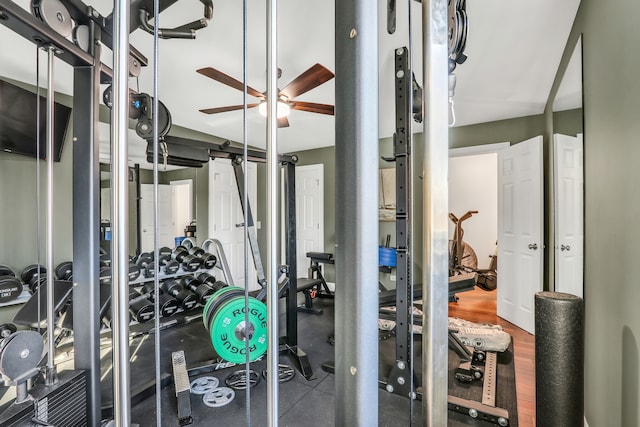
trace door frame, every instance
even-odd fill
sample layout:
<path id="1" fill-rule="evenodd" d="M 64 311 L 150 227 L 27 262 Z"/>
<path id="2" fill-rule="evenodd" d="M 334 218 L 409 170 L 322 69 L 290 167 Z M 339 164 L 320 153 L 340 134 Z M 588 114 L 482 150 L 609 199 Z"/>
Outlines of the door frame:
<path id="1" fill-rule="evenodd" d="M 174 186 L 189 185 L 189 201 L 188 205 L 190 221 L 194 220 L 194 214 L 193 203 L 194 199 L 193 188 L 193 179 L 183 179 L 181 180 L 174 180 L 169 182 L 172 189 L 172 201 L 173 213 L 174 231 L 176 231 L 176 223 L 175 225 L 176 217 L 176 211 L 177 207 L 176 200 L 173 193 L 174 189 Z"/>

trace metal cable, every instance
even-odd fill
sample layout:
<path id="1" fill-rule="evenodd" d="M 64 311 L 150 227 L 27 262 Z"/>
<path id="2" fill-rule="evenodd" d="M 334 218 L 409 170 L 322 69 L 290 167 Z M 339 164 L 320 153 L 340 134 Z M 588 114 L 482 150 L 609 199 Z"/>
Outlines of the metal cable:
<path id="1" fill-rule="evenodd" d="M 244 269 L 245 285 L 244 294 L 245 320 L 245 327 L 248 332 L 249 329 L 249 311 L 248 307 L 249 301 L 249 259 L 250 253 L 248 241 L 248 223 L 247 216 L 249 203 L 248 202 L 248 184 L 249 180 L 248 159 L 247 108 L 247 7 L 247 1 L 243 0 L 243 104 L 243 165 L 245 177 L 243 184 L 244 197 L 242 198 L 243 202 L 243 210 L 245 217 L 243 231 L 244 257 Z M 245 336 L 245 361 L 246 381 L 245 396 L 246 404 L 245 409 L 247 426 L 250 427 L 251 423 L 250 386 L 249 387 L 250 370 L 249 337 Z"/>
<path id="2" fill-rule="evenodd" d="M 152 109 L 153 133 L 153 194 L 154 200 L 153 205 L 154 227 L 154 261 L 153 265 L 154 271 L 154 294 L 153 298 L 154 304 L 154 321 L 155 333 L 154 338 L 155 366 L 156 417 L 156 426 L 161 427 L 161 386 L 160 357 L 160 320 L 159 297 L 159 280 L 158 276 L 159 258 L 159 238 L 158 215 L 158 160 L 157 155 L 159 143 L 158 139 L 158 118 L 159 114 L 158 87 L 159 40 L 159 0 L 154 0 L 154 16 L 153 39 L 154 64 L 153 69 L 153 105 Z"/>
<path id="3" fill-rule="evenodd" d="M 41 274 L 41 261 L 40 257 L 41 253 L 41 220 L 40 189 L 41 182 L 40 173 L 40 131 L 39 127 L 40 121 L 40 47 L 38 44 L 36 47 L 36 127 L 36 159 L 35 163 L 36 167 L 36 213 L 37 217 L 36 224 L 36 249 L 37 275 L 36 290 L 38 294 L 37 303 L 37 330 L 40 335 L 41 333 L 41 292 L 39 291 Z"/>

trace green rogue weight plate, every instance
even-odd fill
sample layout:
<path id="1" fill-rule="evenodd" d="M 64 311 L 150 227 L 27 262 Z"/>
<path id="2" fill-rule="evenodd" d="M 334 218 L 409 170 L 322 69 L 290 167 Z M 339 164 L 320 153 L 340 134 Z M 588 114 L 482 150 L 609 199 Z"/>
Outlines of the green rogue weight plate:
<path id="1" fill-rule="evenodd" d="M 266 306 L 260 301 L 254 298 L 249 298 L 248 305 L 248 314 L 249 326 L 245 325 L 245 303 L 244 296 L 236 296 L 219 306 L 213 315 L 210 332 L 213 346 L 217 354 L 225 360 L 238 364 L 245 362 L 246 347 L 245 342 L 245 335 L 249 340 L 249 361 L 254 361 L 266 352 L 268 344 L 267 337 L 267 313 Z"/>
<path id="2" fill-rule="evenodd" d="M 203 310 L 203 320 L 205 328 L 209 331 L 211 325 L 211 321 L 213 317 L 213 312 L 216 308 L 221 300 L 221 297 L 229 291 L 244 292 L 243 288 L 237 287 L 226 287 L 214 293 L 207 301 Z"/>

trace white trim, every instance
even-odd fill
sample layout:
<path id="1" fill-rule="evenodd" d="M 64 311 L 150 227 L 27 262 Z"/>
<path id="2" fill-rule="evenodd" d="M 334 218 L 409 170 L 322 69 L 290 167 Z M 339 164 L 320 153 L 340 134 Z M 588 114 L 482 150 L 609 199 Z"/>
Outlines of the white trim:
<path id="1" fill-rule="evenodd" d="M 174 235 L 177 236 L 181 235 L 182 230 L 180 230 L 176 224 L 177 212 L 178 207 L 176 204 L 174 189 L 177 186 L 188 185 L 189 191 L 189 202 L 188 207 L 190 222 L 196 220 L 196 216 L 194 212 L 193 204 L 195 196 L 193 192 L 193 179 L 184 179 L 182 180 L 175 180 L 168 182 L 172 189 L 172 223 L 174 230 Z"/>
<path id="2" fill-rule="evenodd" d="M 464 156 L 486 154 L 491 153 L 495 153 L 503 149 L 507 148 L 512 144 L 509 142 L 502 142 L 500 143 L 484 144 L 473 146 L 449 149 L 449 158 L 460 157 Z"/>

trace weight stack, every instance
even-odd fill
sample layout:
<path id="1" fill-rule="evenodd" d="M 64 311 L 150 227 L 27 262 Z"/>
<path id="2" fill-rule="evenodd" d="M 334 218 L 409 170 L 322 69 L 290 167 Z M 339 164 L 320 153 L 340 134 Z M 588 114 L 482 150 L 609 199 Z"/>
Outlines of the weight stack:
<path id="1" fill-rule="evenodd" d="M 555 292 L 540 292 L 535 295 L 535 364 L 536 386 L 536 427 L 560 426 L 567 427 L 584 426 L 584 303 L 582 298 L 571 294 Z"/>

